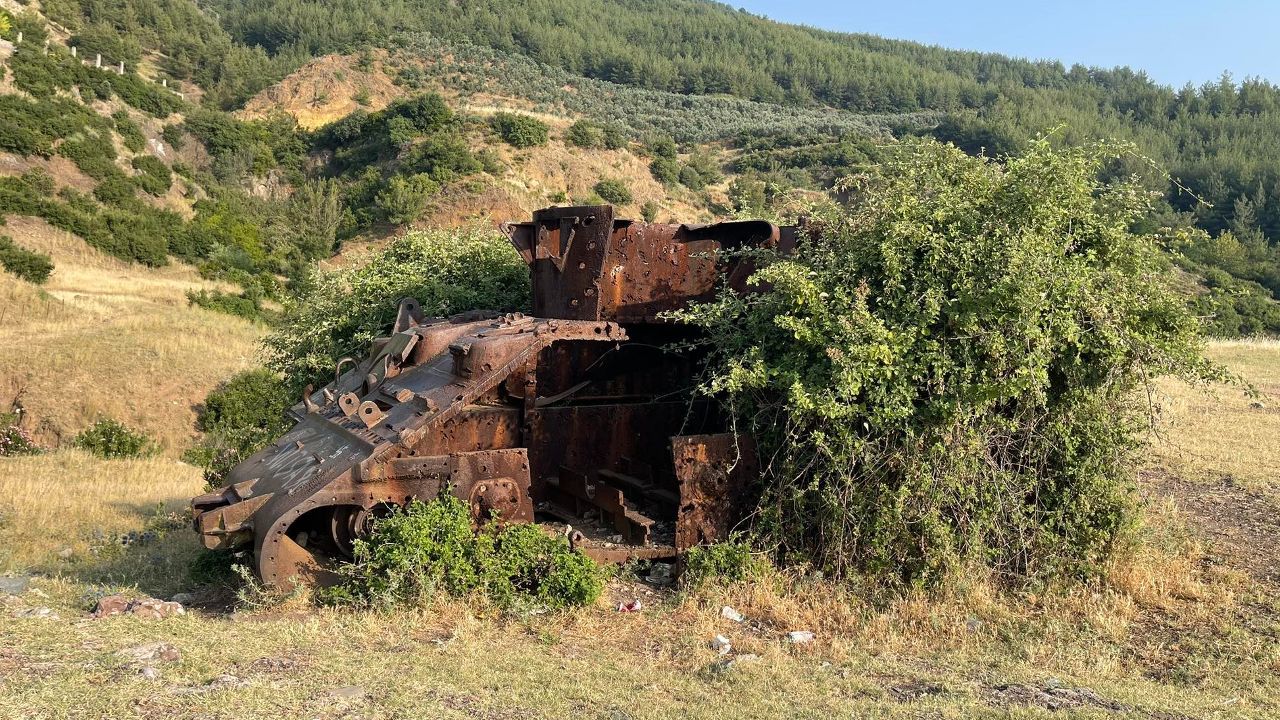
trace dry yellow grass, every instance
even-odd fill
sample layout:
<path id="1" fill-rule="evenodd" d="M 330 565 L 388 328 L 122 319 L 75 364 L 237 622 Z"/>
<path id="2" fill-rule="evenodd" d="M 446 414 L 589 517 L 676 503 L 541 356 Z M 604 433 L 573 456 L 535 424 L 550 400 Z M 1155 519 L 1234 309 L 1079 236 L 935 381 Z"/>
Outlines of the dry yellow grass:
<path id="1" fill-rule="evenodd" d="M 110 417 L 148 432 L 170 456 L 179 454 L 194 436 L 195 405 L 219 382 L 254 363 L 257 342 L 264 330 L 244 320 L 188 306 L 186 290 L 216 285 L 200 279 L 191 267 L 178 264 L 156 270 L 128 264 L 94 251 L 77 238 L 34 219 L 16 217 L 4 230 L 21 246 L 51 254 L 57 267 L 49 281 L 41 289 L 0 272 L 0 410 L 7 410 L 18 393 L 36 435 L 49 444 L 68 439 L 98 418 Z"/>
<path id="2" fill-rule="evenodd" d="M 1256 398 L 1247 396 L 1239 387 L 1194 388 L 1175 381 L 1162 381 L 1157 401 L 1161 409 L 1160 436 L 1153 444 L 1152 463 L 1170 474 L 1187 480 L 1220 482 L 1226 479 L 1268 493 L 1280 492 L 1280 341 L 1271 340 L 1214 341 L 1208 348 L 1207 357 L 1224 364 L 1252 384 L 1261 395 Z"/>
<path id="3" fill-rule="evenodd" d="M 201 491 L 203 484 L 201 470 L 171 459 L 160 457 L 144 459 L 106 461 L 79 450 L 67 449 L 43 455 L 0 459 L 0 559 L 0 573 L 38 569 L 56 571 L 63 565 L 86 559 L 102 538 L 137 530 L 158 513 L 184 510 L 190 498 Z"/>

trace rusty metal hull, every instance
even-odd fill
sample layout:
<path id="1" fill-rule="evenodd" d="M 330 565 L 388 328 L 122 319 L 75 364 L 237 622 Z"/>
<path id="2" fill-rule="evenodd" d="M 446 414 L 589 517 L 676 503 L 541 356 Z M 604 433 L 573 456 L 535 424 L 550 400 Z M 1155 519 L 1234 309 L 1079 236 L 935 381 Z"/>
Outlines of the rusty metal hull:
<path id="1" fill-rule="evenodd" d="M 335 562 L 351 557 L 353 542 L 367 532 L 373 520 L 395 507 L 448 492 L 468 503 L 475 523 L 560 522 L 573 527 L 572 537 L 583 551 L 602 561 L 672 557 L 694 545 L 723 539 L 741 516 L 743 491 L 755 470 L 749 444 L 728 434 L 715 406 L 690 395 L 700 358 L 694 353 L 668 351 L 671 342 L 690 339 L 690 329 L 663 320 L 658 314 L 710 296 L 721 278 L 745 291 L 750 268 L 716 259 L 724 247 L 771 246 L 787 249 L 795 234 L 760 221 L 713 226 L 648 225 L 613 219 L 612 207 L 541 210 L 532 223 L 503 226 L 532 269 L 535 317 L 473 312 L 449 318 L 423 318 L 415 300 L 402 300 L 392 334 L 375 342 L 368 356 L 294 408 L 299 423 L 278 441 L 234 468 L 224 489 L 193 499 L 194 523 L 207 548 L 252 550 L 261 579 L 272 586 L 332 582 Z"/>

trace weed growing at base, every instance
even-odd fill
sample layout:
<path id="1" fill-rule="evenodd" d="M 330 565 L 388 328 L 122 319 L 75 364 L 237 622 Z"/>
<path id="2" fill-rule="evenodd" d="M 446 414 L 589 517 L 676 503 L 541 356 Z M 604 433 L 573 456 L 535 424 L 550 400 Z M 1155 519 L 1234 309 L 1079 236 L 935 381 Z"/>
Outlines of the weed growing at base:
<path id="1" fill-rule="evenodd" d="M 330 603 L 374 607 L 425 602 L 440 592 L 457 597 L 479 594 L 507 610 L 524 606 L 559 608 L 591 604 L 603 590 L 603 572 L 591 559 L 571 549 L 564 538 L 551 536 L 535 525 L 515 525 L 496 530 L 473 531 L 469 506 L 450 494 L 426 503 L 415 501 L 406 508 L 376 522 L 368 539 L 355 542 L 355 562 L 343 568 L 344 582 L 321 596 Z"/>

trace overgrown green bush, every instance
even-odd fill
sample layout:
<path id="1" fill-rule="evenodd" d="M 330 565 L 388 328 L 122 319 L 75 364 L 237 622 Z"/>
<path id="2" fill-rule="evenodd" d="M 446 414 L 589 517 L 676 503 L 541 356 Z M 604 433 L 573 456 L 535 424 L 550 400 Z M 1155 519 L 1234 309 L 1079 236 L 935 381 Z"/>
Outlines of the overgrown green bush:
<path id="1" fill-rule="evenodd" d="M 817 208 L 799 250 L 788 258 L 762 259 L 754 281 L 772 286 L 769 293 L 741 296 L 728 292 L 682 316 L 706 329 L 713 360 L 703 391 L 723 399 L 761 445 L 764 473 L 753 531 L 783 564 L 807 562 L 838 576 L 861 572 L 892 581 L 926 585 L 965 565 L 983 564 L 1003 578 L 1080 578 L 1097 572 L 1134 516 L 1133 471 L 1148 417 L 1143 387 L 1165 373 L 1200 381 L 1223 373 L 1200 357 L 1197 322 L 1164 283 L 1167 270 L 1154 237 L 1131 233 L 1134 221 L 1149 211 L 1151 195 L 1128 183 L 1100 184 L 1101 169 L 1133 151 L 1110 143 L 1057 152 L 1039 141 L 1025 155 L 999 163 L 932 142 L 907 142 L 867 174 L 849 182 L 850 204 Z"/>
<path id="2" fill-rule="evenodd" d="M 676 184 L 680 178 L 680 165 L 674 158 L 658 157 L 652 160 L 650 164 L 650 171 L 654 178 L 664 185 L 669 186 Z"/>
<path id="3" fill-rule="evenodd" d="M 88 451 L 100 457 L 108 459 L 145 457 L 155 453 L 157 449 L 153 442 L 143 433 L 132 429 L 117 421 L 110 419 L 103 419 L 96 422 L 74 438 L 74 446 Z"/>
<path id="4" fill-rule="evenodd" d="M 225 473 L 241 461 L 269 444 L 289 429 L 293 424 L 285 412 L 299 400 L 280 376 L 268 370 L 259 368 L 239 373 L 209 393 L 197 421 L 197 428 L 206 435 L 201 444 L 187 454 L 187 460 L 204 468 L 206 481 L 211 488 L 221 486 Z"/>
<path id="5" fill-rule="evenodd" d="M 142 190 L 154 196 L 164 195 L 169 189 L 172 177 L 168 167 L 159 159 L 151 155 L 140 155 L 132 158 L 131 165 L 141 173 L 133 178 Z"/>
<path id="6" fill-rule="evenodd" d="M 54 265 L 49 255 L 27 250 L 16 245 L 9 236 L 0 235 L 0 264 L 7 271 L 26 281 L 36 284 L 41 284 L 46 281 L 54 269 Z"/>
<path id="7" fill-rule="evenodd" d="M 426 174 L 417 174 L 409 176 L 396 175 L 389 180 L 385 189 L 376 196 L 376 204 L 386 215 L 390 221 L 400 224 L 407 224 L 417 219 L 426 208 L 427 203 L 439 190 L 439 185 Z"/>
<path id="8" fill-rule="evenodd" d="M 139 152 L 145 147 L 146 139 L 140 127 L 131 119 L 127 111 L 121 110 L 112 114 L 111 118 L 114 123 L 116 132 L 120 135 L 125 146 L 132 152 Z"/>
<path id="9" fill-rule="evenodd" d="M 526 607 L 560 608 L 594 603 L 603 589 L 603 573 L 589 558 L 571 549 L 563 537 L 549 535 L 537 526 L 524 524 L 474 532 L 468 504 L 449 494 L 427 503 L 415 501 L 407 507 L 375 522 L 369 538 L 355 542 L 355 562 L 344 569 L 344 583 L 327 596 L 335 602 L 373 607 L 422 602 L 442 593 L 458 597 L 479 593 L 504 609 Z"/>
<path id="10" fill-rule="evenodd" d="M 569 127 L 565 134 L 565 139 L 568 144 L 578 147 L 588 149 L 602 148 L 605 144 L 605 130 L 589 120 L 578 120 Z"/>
<path id="11" fill-rule="evenodd" d="M 605 179 L 596 183 L 593 188 L 594 192 L 602 199 L 608 203 L 616 205 L 621 205 L 631 202 L 632 198 L 632 194 L 630 190 L 621 180 L 613 179 Z"/>
<path id="12" fill-rule="evenodd" d="M 289 300 L 275 329 L 264 341 L 269 367 L 284 374 L 297 389 L 310 382 L 319 385 L 332 381 L 335 361 L 342 356 L 366 352 L 370 341 L 387 331 L 394 319 L 399 299 L 414 296 L 428 315 L 447 315 L 474 309 L 488 309 L 502 312 L 528 309 L 530 288 L 527 268 L 504 236 L 484 228 L 412 232 L 398 239 L 364 265 L 317 274 L 308 287 Z"/>
<path id="13" fill-rule="evenodd" d="M 548 139 L 548 125 L 533 117 L 515 113 L 500 112 L 490 118 L 490 125 L 502 140 L 517 148 L 525 148 L 545 144 Z"/>

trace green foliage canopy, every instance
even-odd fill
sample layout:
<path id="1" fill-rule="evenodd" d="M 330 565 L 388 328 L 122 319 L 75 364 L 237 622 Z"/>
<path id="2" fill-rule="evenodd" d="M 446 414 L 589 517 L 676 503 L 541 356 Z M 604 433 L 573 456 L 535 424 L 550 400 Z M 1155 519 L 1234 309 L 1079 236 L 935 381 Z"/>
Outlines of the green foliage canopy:
<path id="1" fill-rule="evenodd" d="M 1101 183 L 1100 171 L 1132 152 L 1127 146 L 1104 144 L 1057 152 L 1043 141 L 1004 164 L 965 155 L 953 147 L 927 141 L 904 144 L 867 174 L 850 180 L 851 204 L 818 210 L 798 251 L 789 258 L 762 259 L 754 281 L 772 286 L 769 293 L 741 296 L 729 292 L 681 316 L 706 329 L 714 359 L 704 391 L 727 400 L 743 429 L 757 436 L 766 468 L 755 532 L 785 562 L 808 561 L 838 575 L 862 572 L 910 583 L 928 583 L 965 564 L 986 565 L 1004 577 L 1086 576 L 1097 571 L 1133 517 L 1132 471 L 1147 415 L 1141 390 L 1162 373 L 1202 381 L 1222 374 L 1199 356 L 1198 324 L 1164 282 L 1167 270 L 1154 237 L 1130 232 L 1135 221 L 1150 211 L 1151 195 L 1128 182 Z"/>
<path id="2" fill-rule="evenodd" d="M 297 389 L 309 383 L 323 384 L 332 380 L 335 361 L 344 355 L 363 353 L 373 339 L 384 333 L 393 321 L 400 298 L 415 297 L 427 315 L 447 315 L 474 309 L 487 309 L 501 312 L 523 310 L 529 306 L 530 291 L 527 267 L 504 236 L 487 229 L 474 229 L 416 231 L 397 239 L 363 266 L 318 273 L 303 291 L 288 301 L 276 329 L 265 339 L 268 366 L 282 373 Z"/>

